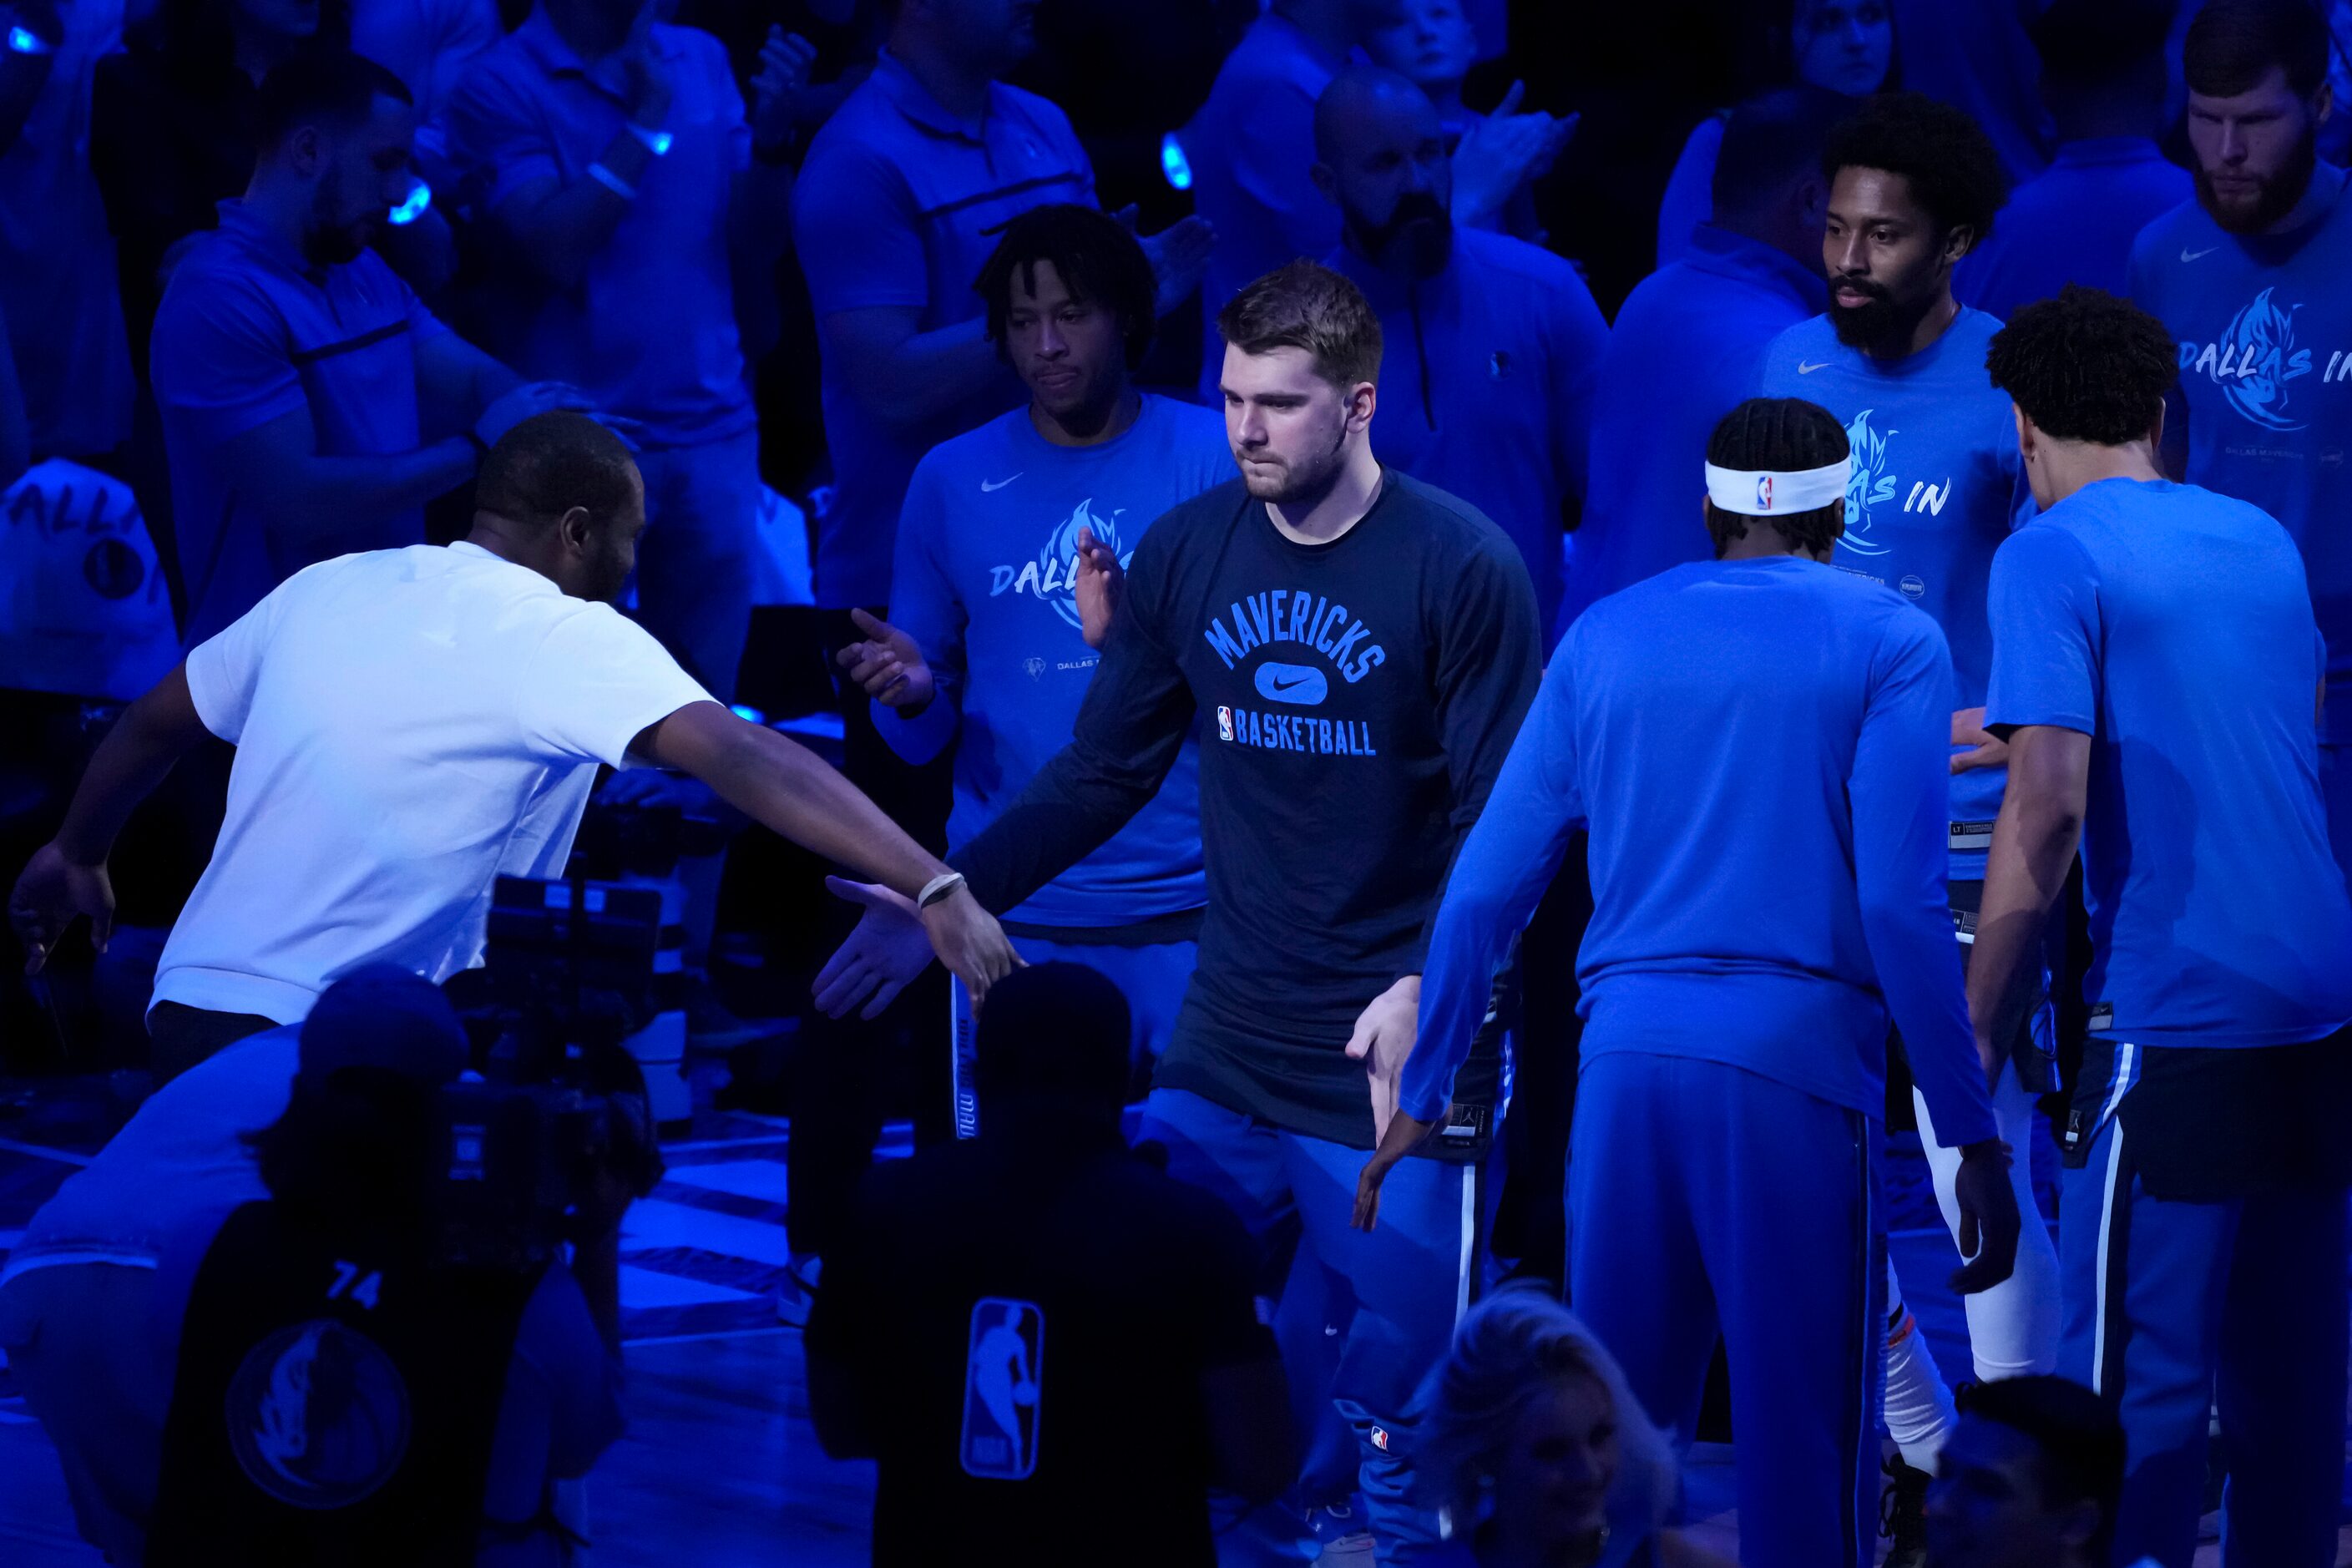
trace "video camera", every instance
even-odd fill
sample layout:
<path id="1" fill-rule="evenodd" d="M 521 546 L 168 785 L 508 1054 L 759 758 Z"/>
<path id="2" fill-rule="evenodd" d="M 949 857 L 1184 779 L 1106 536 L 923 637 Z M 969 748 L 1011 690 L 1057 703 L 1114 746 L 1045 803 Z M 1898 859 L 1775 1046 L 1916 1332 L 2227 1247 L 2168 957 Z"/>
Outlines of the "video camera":
<path id="1" fill-rule="evenodd" d="M 664 1171 L 642 1070 L 623 1042 L 652 1015 L 661 907 L 655 890 L 501 877 L 495 884 L 485 967 L 455 975 L 445 989 L 465 1022 L 478 1068 L 441 1091 L 439 1148 L 447 1151 L 446 1178 L 438 1184 L 437 1236 L 446 1262 L 518 1268 L 530 1266 L 611 1223 L 618 1188 L 639 1197 L 650 1192 Z"/>

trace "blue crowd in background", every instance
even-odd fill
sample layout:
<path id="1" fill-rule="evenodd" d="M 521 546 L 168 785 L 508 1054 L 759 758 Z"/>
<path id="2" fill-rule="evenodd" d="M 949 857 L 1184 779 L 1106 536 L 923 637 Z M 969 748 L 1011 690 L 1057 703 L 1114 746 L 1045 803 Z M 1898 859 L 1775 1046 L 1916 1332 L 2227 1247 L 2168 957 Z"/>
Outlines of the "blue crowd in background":
<path id="1" fill-rule="evenodd" d="M 808 981 L 796 1060 L 733 1059 L 742 1103 L 773 1093 L 793 1116 L 782 1313 L 805 1326 L 820 1435 L 838 1453 L 880 1458 L 877 1562 L 1025 1540 L 1039 1563 L 1121 1530 L 1121 1509 L 1173 1521 L 1147 1562 L 1308 1561 L 1367 1533 L 1381 1562 L 1707 1563 L 1675 1527 L 1675 1456 L 1720 1418 L 1703 1395 L 1719 1339 L 1728 1352 L 1742 1559 L 2189 1568 L 2211 1416 L 2233 1568 L 2334 1561 L 2342 1479 L 2352 1108 L 2352 0 L 1708 0 L 1660 19 L 1539 0 L 0 0 L 0 861 L 27 863 L 16 929 L 39 969 L 58 910 L 97 915 L 58 850 L 116 786 L 121 932 L 71 973 L 0 988 L 0 1070 L 94 1059 L 171 1080 L 0 1274 L 0 1337 L 86 1312 L 125 1333 L 150 1310 L 63 1268 L 170 1228 L 130 1224 L 146 1166 L 178 1163 L 205 1198 L 259 1202 L 226 1141 L 368 1043 L 352 1031 L 373 996 L 437 1038 L 453 1026 L 376 959 L 439 984 L 479 961 L 488 870 L 557 876 L 592 790 L 725 819 L 733 847 L 688 858 L 691 1037 L 714 1049 L 758 1035 L 712 984 L 730 940 Z M 415 735 L 520 819 L 450 827 L 449 856 L 388 891 L 331 834 L 266 844 L 276 823 L 331 816 L 334 762 L 284 728 L 346 692 L 381 721 L 366 763 L 395 773 Z M 580 1429 L 544 1459 L 501 1426 L 482 1549 L 553 1562 L 577 1516 L 541 1499 L 618 1431 L 614 1290 L 509 1303 Z M 74 1456 L 154 1417 L 149 1366 L 57 1426 L 101 1356 L 54 1330 L 41 1410 L 65 1451 L 83 1528 L 118 1561 L 172 1560 L 187 1497 L 147 1473 Z M 1880 1144 L 1915 1127 L 1952 1239 L 1978 1381 L 1958 1399 L 1927 1354 L 1885 1252 Z M 1180 1376 L 1153 1373 L 1141 1417 L 1104 1395 L 1132 1358 L 1073 1332 L 1055 1408 L 1104 1442 L 1036 1469 L 1045 1317 L 1027 1300 L 923 1292 L 1023 1260 L 1024 1290 L 1146 1323 Z M 742 781 L 790 764 L 673 723 L 711 703 L 811 738 L 880 809 L 869 836 L 824 837 Z M 492 495 L 626 496 L 518 581 Z M 101 742 L 123 705 L 176 693 L 177 737 L 133 789 Z M 332 693 L 271 681 L 281 626 L 336 645 Z M 1118 1442 L 1180 1406 L 1152 1485 L 1118 1489 Z M 936 895 L 1034 969 L 1024 978 L 924 922 Z M 885 1121 L 909 1109 L 927 1157 L 868 1178 Z M 2029 1155 L 2054 1138 L 2065 1171 L 2055 1240 Z M 433 814 L 439 777 L 369 798 Z M 391 693 L 426 668 L 467 701 Z M 570 599 L 611 598 L 633 626 L 582 619 Z"/>

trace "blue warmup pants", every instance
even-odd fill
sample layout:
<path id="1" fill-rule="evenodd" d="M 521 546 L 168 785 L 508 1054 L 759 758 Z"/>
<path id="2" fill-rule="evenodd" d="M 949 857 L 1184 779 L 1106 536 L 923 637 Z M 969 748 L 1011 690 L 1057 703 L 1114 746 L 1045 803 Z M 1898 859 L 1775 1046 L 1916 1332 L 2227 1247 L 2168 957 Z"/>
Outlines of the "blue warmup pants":
<path id="1" fill-rule="evenodd" d="M 1876 1541 L 1877 1433 L 1885 1270 L 1879 1202 L 1882 1126 L 1873 1118 L 1737 1068 L 1705 1060 L 1620 1050 L 1594 1056 L 1588 1033 L 1570 1143 L 1568 1191 L 1570 1301 L 1621 1363 L 1633 1394 L 1679 1446 L 1692 1440 L 1717 1332 L 1727 1346 L 1742 1562 L 1746 1568 L 1868 1568 Z"/>
<path id="2" fill-rule="evenodd" d="M 1420 1380 L 1447 1350 L 1455 1322 L 1470 1301 L 1489 1185 L 1478 1166 L 1413 1158 L 1399 1163 L 1383 1185 L 1377 1228 L 1366 1234 L 1349 1226 L 1358 1178 L 1370 1152 L 1278 1128 L 1184 1090 L 1156 1089 L 1146 1102 L 1139 1140 L 1166 1147 L 1171 1175 L 1219 1194 L 1269 1248 L 1266 1296 L 1279 1292 L 1273 1240 L 1296 1225 L 1302 1247 L 1301 1268 L 1316 1261 L 1344 1279 L 1356 1302 L 1331 1380 L 1331 1403 L 1356 1434 L 1360 1458 L 1359 1484 L 1382 1565 L 1420 1562 L 1441 1549 L 1436 1517 L 1409 1497 L 1410 1467 L 1397 1435 Z"/>
<path id="3" fill-rule="evenodd" d="M 2224 1568 L 2327 1568 L 2335 1563 L 2346 1429 L 2347 1221 L 2343 1190 L 2284 1190 L 2217 1202 L 2164 1201 L 2147 1194 L 2119 1111 L 2140 1077 L 2148 1047 L 2094 1042 L 2083 1069 L 2108 1085 L 2085 1162 L 2063 1173 L 2060 1246 L 2064 1315 L 2058 1372 L 2090 1386 L 2116 1407 L 2126 1436 L 2127 1471 L 2112 1562 L 2130 1564 L 2146 1556 L 2167 1568 L 2189 1568 L 2194 1553 L 2206 1472 L 2209 1414 L 2216 1394 L 2229 1467 L 2222 1546 Z"/>
<path id="4" fill-rule="evenodd" d="M 1142 1063 L 1154 1062 L 1165 1051 L 1197 961 L 1197 943 L 1182 942 L 1132 946 L 1063 943 L 1025 936 L 1013 938 L 1016 952 L 1030 965 L 1066 961 L 1096 970 L 1112 981 L 1125 996 L 1130 1010 L 1130 1062 L 1140 1071 Z M 976 1081 L 976 1021 L 968 990 L 961 980 L 950 976 L 952 1084 L 956 1135 L 962 1139 L 976 1136 L 979 1112 Z"/>

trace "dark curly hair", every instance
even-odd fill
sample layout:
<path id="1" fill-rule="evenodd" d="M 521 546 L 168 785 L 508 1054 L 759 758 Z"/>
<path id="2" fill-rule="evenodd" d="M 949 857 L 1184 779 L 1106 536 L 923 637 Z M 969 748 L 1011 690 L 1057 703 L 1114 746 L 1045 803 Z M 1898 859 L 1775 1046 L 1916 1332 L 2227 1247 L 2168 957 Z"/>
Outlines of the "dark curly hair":
<path id="1" fill-rule="evenodd" d="M 1717 425 L 1709 441 L 1706 460 L 1717 467 L 1740 470 L 1799 471 L 1829 466 L 1851 456 L 1850 441 L 1840 421 L 1822 405 L 1800 399 L 1759 397 L 1741 402 Z M 1801 550 L 1830 550 L 1844 531 L 1843 500 L 1813 510 L 1770 518 L 1769 524 Z M 1710 500 L 1706 508 L 1707 525 L 1719 554 L 1730 543 L 1746 536 L 1750 522 L 1765 521 L 1719 510 Z"/>
<path id="2" fill-rule="evenodd" d="M 1996 149 L 1973 117 L 1914 91 L 1877 94 L 1831 132 L 1822 157 L 1822 174 L 1832 183 L 1845 167 L 1877 169 L 1904 177 L 1914 197 L 1946 232 L 1967 226 L 1979 244 L 1990 234 L 1996 216 L 2006 201 L 2010 186 Z"/>
<path id="3" fill-rule="evenodd" d="M 1125 342 L 1126 363 L 1131 371 L 1140 365 L 1155 335 L 1157 283 L 1150 262 L 1135 236 L 1117 219 L 1090 207 L 1068 204 L 1051 204 L 1029 209 L 1003 224 L 999 241 L 972 284 L 985 303 L 987 337 L 1003 354 L 1014 276 L 1034 296 L 1037 263 L 1047 261 L 1076 300 L 1103 305 L 1118 320 Z"/>
<path id="4" fill-rule="evenodd" d="M 2099 289 L 2070 284 L 2057 297 L 2022 306 L 1990 342 L 1986 363 L 1993 384 L 2011 397 L 2036 426 L 2053 437 L 2116 447 L 2147 437 L 2179 370 L 2174 342 L 2162 324 L 2134 304 Z"/>

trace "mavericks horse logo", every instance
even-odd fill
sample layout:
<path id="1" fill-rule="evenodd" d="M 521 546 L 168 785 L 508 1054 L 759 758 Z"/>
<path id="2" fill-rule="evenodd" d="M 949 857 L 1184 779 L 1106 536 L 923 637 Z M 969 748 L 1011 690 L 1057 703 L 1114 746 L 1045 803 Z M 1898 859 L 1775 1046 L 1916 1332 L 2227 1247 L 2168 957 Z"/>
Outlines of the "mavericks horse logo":
<path id="1" fill-rule="evenodd" d="M 399 1470 L 410 1434 L 410 1403 L 404 1379 L 387 1354 L 368 1336 L 332 1319 L 317 1319 L 280 1330 L 254 1347 L 242 1361 L 228 1390 L 225 1411 L 232 1451 L 245 1475 L 258 1489 L 283 1503 L 307 1510 L 347 1508 L 373 1495 Z"/>
<path id="2" fill-rule="evenodd" d="M 2273 301 L 2273 289 L 2267 288 L 2232 318 L 2221 341 L 2221 357 L 2210 367 L 2204 362 L 2215 353 L 2210 345 L 2196 365 L 2210 372 L 2231 406 L 2248 420 L 2268 430 L 2285 431 L 2303 428 L 2303 422 L 2285 414 L 2290 399 L 2284 384 L 2311 371 L 2311 353 L 2295 347 L 2293 316 L 2299 304 L 2282 310 Z"/>
<path id="3" fill-rule="evenodd" d="M 1050 604 L 1071 627 L 1083 629 L 1082 618 L 1075 595 L 1078 534 L 1083 530 L 1090 531 L 1097 542 L 1109 548 L 1124 567 L 1132 553 L 1120 540 L 1117 520 L 1126 509 L 1096 511 L 1089 498 L 1081 500 L 1051 531 L 1034 557 L 1016 566 L 1000 564 L 991 569 L 991 597 L 1008 592 L 1032 595 Z"/>
<path id="4" fill-rule="evenodd" d="M 1872 409 L 1864 409 L 1846 428 L 1853 455 L 1845 499 L 1844 532 L 1839 545 L 1864 555 L 1884 554 L 1889 547 L 1870 536 L 1871 510 L 1874 505 L 1892 500 L 1898 480 L 1887 468 L 1886 437 L 1897 432 L 1878 433 L 1871 428 Z"/>

